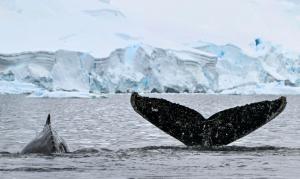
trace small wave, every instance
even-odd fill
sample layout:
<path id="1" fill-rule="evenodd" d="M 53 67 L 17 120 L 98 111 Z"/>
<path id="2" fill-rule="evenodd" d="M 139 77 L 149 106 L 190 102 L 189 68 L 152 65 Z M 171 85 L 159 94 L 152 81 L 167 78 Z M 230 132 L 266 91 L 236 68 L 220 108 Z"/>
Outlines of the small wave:
<path id="1" fill-rule="evenodd" d="M 240 146 L 219 146 L 213 147 L 195 146 L 146 146 L 148 147 L 136 148 L 131 148 L 128 150 L 139 150 L 143 151 L 160 150 L 164 150 L 183 151 L 195 151 L 212 152 L 216 151 L 225 152 L 248 152 L 267 151 L 299 151 L 300 153 L 300 148 L 277 147 L 273 146 L 258 146 L 254 147 Z"/>
<path id="2" fill-rule="evenodd" d="M 142 151 L 160 150 L 173 150 L 177 151 L 182 150 L 188 150 L 189 148 L 190 147 L 182 146 L 145 146 L 147 147 L 135 148 L 131 148 L 127 150 L 133 151 L 135 150 L 137 151 L 141 150 Z"/>
<path id="3" fill-rule="evenodd" d="M 4 155 L 11 154 L 10 152 L 2 151 L 0 151 L 0 155 Z"/>
<path id="4" fill-rule="evenodd" d="M 14 168 L 6 169 L 0 168 L 0 171 L 5 172 L 16 172 L 20 171 L 25 172 L 23 171 L 28 172 L 50 172 L 67 171 L 73 171 L 78 169 L 70 167 L 62 168 L 47 168 L 49 167 L 42 168 L 26 167 L 20 167 L 18 168 Z"/>
<path id="5" fill-rule="evenodd" d="M 32 153 L 28 154 L 14 153 L 3 151 L 0 152 L 0 158 L 44 158 L 63 157 L 78 157 L 78 155 L 82 157 L 82 156 L 86 157 L 93 156 L 96 154 L 100 155 L 109 152 L 109 153 L 114 151 L 106 148 L 97 149 L 93 148 L 81 148 L 83 149 L 79 149 L 72 152 L 64 153 L 58 153 L 46 154 Z"/>
<path id="6" fill-rule="evenodd" d="M 6 157 L 7 158 L 16 158 L 21 156 L 21 154 L 19 153 L 12 153 L 5 151 L 1 151 L 0 154 L 0 158 Z"/>
<path id="7" fill-rule="evenodd" d="M 75 150 L 75 151 L 70 153 L 75 154 L 91 154 L 103 152 L 112 152 L 112 150 L 106 148 L 102 148 L 98 150 L 99 149 L 91 148 L 83 148 L 81 149 Z"/>
<path id="8" fill-rule="evenodd" d="M 241 146 L 227 146 L 209 147 L 200 147 L 194 146 L 196 147 L 188 147 L 193 150 L 208 151 L 220 151 L 231 152 L 229 151 L 236 152 L 249 152 L 266 151 L 271 151 L 286 150 L 290 150 L 291 148 L 280 147 L 270 146 L 257 146 L 253 147 Z M 300 149 L 296 149 L 299 150 L 300 150 Z"/>
<path id="9" fill-rule="evenodd" d="M 300 154 L 300 148 L 277 147 L 273 146 L 258 146 L 254 147 L 240 146 L 224 146 L 214 147 L 192 146 L 189 147 L 185 146 L 145 146 L 147 147 L 133 148 L 123 149 L 117 150 L 113 150 L 105 148 L 96 149 L 94 148 L 82 148 L 69 153 L 56 153 L 48 155 L 40 154 L 25 154 L 25 155 L 18 153 L 12 153 L 4 151 L 0 151 L 0 158 L 42 158 L 65 157 L 78 158 L 85 157 L 106 156 L 117 157 L 120 155 L 125 155 L 127 156 L 139 154 L 151 154 L 154 152 L 162 153 L 162 154 L 166 153 L 175 152 L 201 152 L 205 153 L 218 152 L 233 153 L 250 152 L 258 152 L 283 153 Z"/>

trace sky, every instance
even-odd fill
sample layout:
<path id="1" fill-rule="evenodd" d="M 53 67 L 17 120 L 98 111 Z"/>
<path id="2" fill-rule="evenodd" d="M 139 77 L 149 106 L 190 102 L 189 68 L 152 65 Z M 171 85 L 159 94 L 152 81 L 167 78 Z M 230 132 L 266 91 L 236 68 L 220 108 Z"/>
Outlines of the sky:
<path id="1" fill-rule="evenodd" d="M 246 46 L 256 38 L 260 37 L 294 50 L 300 51 L 300 8 L 299 1 L 295 0 L 228 0 L 224 1 L 214 0 L 166 0 L 162 1 L 158 0 L 145 1 L 137 0 L 112 0 L 111 3 L 122 9 L 122 10 L 135 24 L 139 24 L 145 28 L 146 33 L 152 34 L 150 36 L 160 37 L 174 41 L 178 40 L 180 42 L 184 41 L 188 42 L 200 40 L 223 44 L 232 43 L 242 46 Z"/>
<path id="2" fill-rule="evenodd" d="M 224 1 L 214 0 L 110 0 L 0 0 L 0 53 L 7 53 L 44 50 L 51 51 L 62 49 L 88 52 L 97 57 L 107 56 L 113 49 L 124 47 L 136 43 L 143 43 L 158 47 L 169 48 L 183 48 L 187 44 L 202 41 L 220 44 L 233 44 L 245 49 L 258 37 L 293 51 L 300 52 L 300 3 L 296 0 L 228 0 Z"/>

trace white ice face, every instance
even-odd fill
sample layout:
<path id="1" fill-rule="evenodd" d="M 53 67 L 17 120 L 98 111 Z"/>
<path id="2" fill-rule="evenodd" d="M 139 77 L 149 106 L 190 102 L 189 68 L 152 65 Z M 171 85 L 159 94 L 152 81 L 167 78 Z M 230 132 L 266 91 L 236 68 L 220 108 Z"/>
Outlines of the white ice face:
<path id="1" fill-rule="evenodd" d="M 232 94 L 299 94 L 300 78 L 300 54 L 292 53 L 288 50 L 284 50 L 281 46 L 276 46 L 268 42 L 266 42 L 261 39 L 255 39 L 255 41 L 249 45 L 250 49 L 246 51 L 236 46 L 230 44 L 224 45 L 217 45 L 209 43 L 202 43 L 195 47 L 218 56 L 218 62 L 216 66 L 216 70 L 218 74 L 218 89 L 221 93 Z"/>
<path id="2" fill-rule="evenodd" d="M 19 54 L 5 55 L 1 55 L 0 66 L 0 91 L 7 93 L 28 93 L 35 92 L 33 96 L 62 97 L 69 92 L 73 94 L 65 96 L 91 97 L 89 93 L 98 93 L 133 92 L 131 91 L 144 92 L 149 92 L 153 91 L 162 92 L 198 92 L 215 93 L 238 94 L 268 94 L 289 93 L 296 94 L 300 93 L 299 89 L 300 81 L 300 55 L 288 53 L 280 48 L 260 39 L 256 39 L 251 45 L 252 51 L 245 51 L 233 45 L 217 45 L 209 43 L 204 43 L 194 44 L 194 49 L 190 50 L 176 50 L 157 48 L 143 44 L 138 44 L 113 51 L 107 58 L 95 58 L 86 53 L 67 51 L 57 51 L 53 53 L 41 52 L 31 52 Z M 56 95 L 49 94 L 49 92 L 56 93 Z"/>

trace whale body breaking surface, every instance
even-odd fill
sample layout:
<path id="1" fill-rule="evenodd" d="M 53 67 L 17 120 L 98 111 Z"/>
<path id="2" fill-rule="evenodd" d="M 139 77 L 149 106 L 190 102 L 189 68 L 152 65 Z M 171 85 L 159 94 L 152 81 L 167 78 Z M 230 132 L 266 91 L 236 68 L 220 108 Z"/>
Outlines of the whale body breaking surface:
<path id="1" fill-rule="evenodd" d="M 58 136 L 57 132 L 53 129 L 51 125 L 50 114 L 49 114 L 45 125 L 42 131 L 29 143 L 25 146 L 21 152 L 21 154 L 38 153 L 42 154 L 61 153 L 65 153 L 70 152 L 68 147 L 64 139 L 59 136 Z"/>

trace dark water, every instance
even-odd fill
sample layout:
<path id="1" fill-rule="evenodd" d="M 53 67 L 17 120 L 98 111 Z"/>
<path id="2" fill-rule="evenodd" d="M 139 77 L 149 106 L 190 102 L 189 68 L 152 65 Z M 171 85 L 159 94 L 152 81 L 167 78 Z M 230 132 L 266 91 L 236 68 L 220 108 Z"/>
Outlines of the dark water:
<path id="1" fill-rule="evenodd" d="M 281 115 L 268 124 L 251 134 L 228 146 L 216 148 L 207 148 L 187 147 L 154 127 L 133 111 L 129 103 L 129 95 L 111 95 L 105 99 L 38 99 L 7 95 L 0 95 L 0 178 L 118 178 L 298 178 L 300 174 L 300 113 L 300 96 L 289 96 L 287 108 Z M 170 95 L 165 94 L 153 96 L 163 97 L 174 102 L 180 103 L 195 109 L 207 117 L 220 110 L 247 103 L 268 99 L 274 99 L 278 96 L 225 96 L 190 94 Z M 52 114 L 52 122 L 58 134 L 66 140 L 72 152 L 68 154 L 55 154 L 50 156 L 38 155 L 21 155 L 17 153 L 43 128 L 48 113 Z"/>

